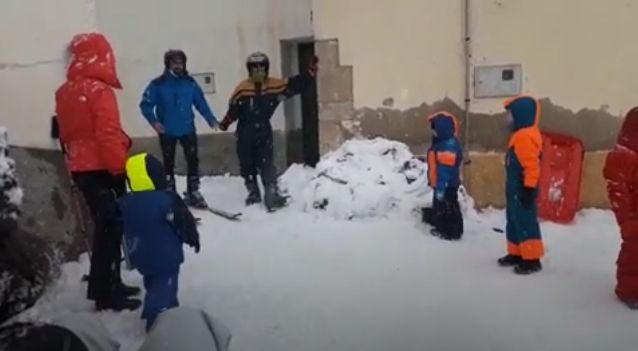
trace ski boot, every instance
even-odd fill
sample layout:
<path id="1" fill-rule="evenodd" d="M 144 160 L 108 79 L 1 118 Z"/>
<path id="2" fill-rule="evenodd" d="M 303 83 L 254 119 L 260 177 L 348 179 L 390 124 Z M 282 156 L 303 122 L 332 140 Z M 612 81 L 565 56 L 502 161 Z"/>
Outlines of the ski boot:
<path id="1" fill-rule="evenodd" d="M 245 201 L 246 205 L 247 206 L 248 206 L 259 203 L 262 201 L 259 185 L 258 186 L 257 181 L 253 176 L 245 181 L 245 185 L 248 192 L 248 195 Z"/>
<path id="2" fill-rule="evenodd" d="M 95 306 L 95 310 L 100 311 L 108 310 L 121 311 L 128 310 L 133 311 L 137 310 L 143 303 L 138 299 L 134 299 L 128 298 L 122 295 L 117 294 L 109 299 L 96 301 Z"/>
<path id="3" fill-rule="evenodd" d="M 266 207 L 269 212 L 273 212 L 276 210 L 285 206 L 287 201 L 286 198 L 280 195 L 276 185 L 266 185 L 265 188 L 265 197 L 264 199 Z"/>
<path id="4" fill-rule="evenodd" d="M 193 190 L 191 191 L 187 191 L 184 195 L 184 201 L 187 205 L 188 206 L 200 209 L 207 209 L 208 205 L 205 200 L 202 194 L 197 190 Z"/>
<path id="5" fill-rule="evenodd" d="M 115 289 L 115 293 L 119 295 L 125 296 L 125 297 L 138 295 L 141 291 L 142 290 L 138 287 L 125 285 L 123 282 L 118 282 L 120 283 L 116 283 Z"/>
<path id="6" fill-rule="evenodd" d="M 522 256 L 509 255 L 509 254 L 503 257 L 502 257 L 497 260 L 498 264 L 503 267 L 509 267 L 516 266 L 520 264 L 522 260 Z"/>
<path id="7" fill-rule="evenodd" d="M 522 260 L 519 264 L 514 267 L 514 271 L 516 274 L 523 275 L 527 275 L 538 272 L 542 270 L 542 266 L 540 260 Z"/>

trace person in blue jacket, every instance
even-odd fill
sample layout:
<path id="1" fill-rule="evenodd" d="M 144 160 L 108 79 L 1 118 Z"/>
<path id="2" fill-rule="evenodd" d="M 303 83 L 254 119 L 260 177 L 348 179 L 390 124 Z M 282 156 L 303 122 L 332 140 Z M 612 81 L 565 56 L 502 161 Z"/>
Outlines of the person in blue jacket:
<path id="1" fill-rule="evenodd" d="M 185 199 L 188 205 L 203 208 L 207 207 L 205 200 L 199 191 L 199 172 L 198 143 L 194 118 L 193 105 L 213 129 L 217 128 L 218 122 L 205 99 L 202 89 L 189 74 L 186 68 L 187 57 L 182 50 L 169 50 L 164 57 L 165 70 L 162 75 L 152 80 L 144 92 L 140 105 L 141 112 L 158 134 L 169 186 L 175 190 L 174 170 L 176 147 L 178 140 L 183 149 L 187 165 L 187 190 L 185 194 Z"/>
<path id="2" fill-rule="evenodd" d="M 196 221 L 183 201 L 175 192 L 169 190 L 162 163 L 150 154 L 142 153 L 130 157 L 126 164 L 126 176 L 131 191 L 119 201 L 128 263 L 142 274 L 146 293 L 142 316 L 147 322 L 147 329 L 150 328 L 158 314 L 165 310 L 179 305 L 177 297 L 179 268 L 184 259 L 183 244 L 185 243 L 194 248 L 196 253 L 200 251 L 199 234 L 196 227 Z"/>
<path id="3" fill-rule="evenodd" d="M 423 221 L 433 226 L 432 234 L 446 240 L 460 240 L 463 233 L 463 220 L 457 195 L 460 184 L 460 169 L 463 159 L 463 150 L 457 138 L 458 132 L 458 123 L 456 117 L 449 112 L 441 111 L 435 113 L 428 117 L 432 130 L 432 144 L 427 154 L 428 172 L 429 185 L 434 189 L 433 207 L 423 209 Z"/>

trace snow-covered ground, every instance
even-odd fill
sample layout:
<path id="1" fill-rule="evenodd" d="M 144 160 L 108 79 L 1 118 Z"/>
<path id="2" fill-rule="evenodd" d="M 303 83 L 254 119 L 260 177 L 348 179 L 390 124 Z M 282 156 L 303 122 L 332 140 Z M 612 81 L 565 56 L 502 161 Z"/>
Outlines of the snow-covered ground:
<path id="1" fill-rule="evenodd" d="M 291 206 L 269 215 L 260 206 L 243 207 L 244 190 L 241 178 L 219 177 L 203 179 L 203 191 L 211 205 L 243 211 L 242 222 L 234 223 L 204 212 L 196 212 L 201 218 L 202 252 L 197 256 L 189 249 L 180 279 L 180 300 L 182 305 L 203 308 L 223 321 L 233 332 L 232 350 L 243 351 L 374 351 L 378 350 L 487 351 L 635 351 L 638 347 L 638 313 L 626 309 L 614 298 L 615 262 L 620 238 L 611 212 L 584 210 L 570 227 L 546 223 L 542 225 L 548 253 L 543 273 L 522 278 L 496 265 L 495 260 L 504 253 L 505 238 L 491 229 L 505 225 L 501 211 L 466 212 L 466 231 L 462 242 L 449 243 L 433 238 L 408 206 L 429 201 L 427 192 L 414 197 L 412 185 L 422 182 L 422 166 L 410 167 L 411 183 L 404 185 L 392 174 L 410 155 L 400 150 L 384 162 L 381 157 L 357 156 L 359 152 L 374 153 L 383 149 L 379 141 L 356 145 L 351 165 L 341 166 L 335 161 L 345 156 L 344 149 L 327 156 L 315 171 L 294 166 L 281 180 L 293 199 Z M 20 318 L 45 320 L 70 311 L 91 311 L 91 304 L 84 299 L 85 286 L 79 280 L 89 268 L 86 260 L 66 265 L 61 278 L 37 305 Z M 144 335 L 138 312 L 100 314 L 101 319 L 123 344 L 122 351 L 136 351 Z M 141 285 L 141 277 L 132 271 L 124 275 L 127 282 Z M 378 175 L 363 176 L 365 172 L 379 173 L 386 180 L 378 182 Z M 314 202 L 324 203 L 323 209 L 314 208 Z M 378 190 L 392 184 L 391 192 Z"/>

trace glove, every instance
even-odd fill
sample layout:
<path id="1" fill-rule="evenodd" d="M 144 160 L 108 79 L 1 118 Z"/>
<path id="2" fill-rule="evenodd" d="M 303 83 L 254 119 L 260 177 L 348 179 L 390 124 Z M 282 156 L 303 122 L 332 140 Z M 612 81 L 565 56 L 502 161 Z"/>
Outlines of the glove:
<path id="1" fill-rule="evenodd" d="M 158 134 L 163 134 L 165 131 L 165 129 L 162 123 L 158 122 L 155 122 L 153 125 L 153 127 Z"/>
<path id="2" fill-rule="evenodd" d="M 226 116 L 218 126 L 220 130 L 225 131 L 227 131 L 230 125 L 230 119 L 227 117 Z"/>
<path id="3" fill-rule="evenodd" d="M 534 200 L 534 194 L 535 188 L 528 187 L 524 187 L 521 194 L 520 195 L 520 201 L 523 207 L 528 209 L 532 207 Z"/>
<path id="4" fill-rule="evenodd" d="M 310 63 L 308 68 L 308 72 L 312 77 L 316 77 L 317 74 L 319 69 L 318 65 L 319 61 L 318 57 L 317 56 L 313 56 Z"/>

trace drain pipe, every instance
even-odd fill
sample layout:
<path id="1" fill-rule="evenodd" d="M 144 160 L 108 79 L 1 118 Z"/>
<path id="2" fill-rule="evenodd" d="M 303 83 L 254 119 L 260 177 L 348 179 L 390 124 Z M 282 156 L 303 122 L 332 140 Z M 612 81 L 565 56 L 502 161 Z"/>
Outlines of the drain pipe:
<path id="1" fill-rule="evenodd" d="M 472 36 L 471 38 L 470 17 L 471 14 L 470 9 L 470 0 L 463 0 L 464 51 L 464 72 L 465 76 L 464 89 L 464 101 L 465 125 L 463 139 L 465 154 L 465 179 L 468 180 L 470 176 L 470 167 L 471 162 L 469 148 L 470 150 L 470 112 L 472 80 L 471 63 L 472 54 L 471 50 Z M 463 183 L 470 194 L 471 190 L 469 187 L 469 180 Z"/>

